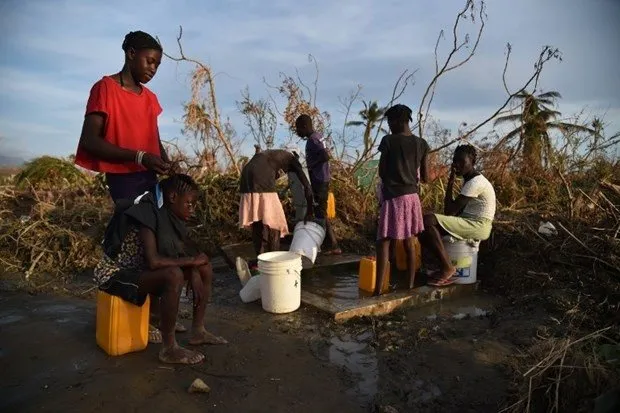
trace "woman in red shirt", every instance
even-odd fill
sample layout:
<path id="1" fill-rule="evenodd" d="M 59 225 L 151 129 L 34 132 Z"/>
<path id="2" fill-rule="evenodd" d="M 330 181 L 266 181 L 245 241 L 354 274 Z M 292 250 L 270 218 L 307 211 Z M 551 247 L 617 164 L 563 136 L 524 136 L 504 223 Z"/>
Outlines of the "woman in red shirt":
<path id="1" fill-rule="evenodd" d="M 134 199 L 148 191 L 154 190 L 157 183 L 157 174 L 163 174 L 172 169 L 169 160 L 160 140 L 157 119 L 162 109 L 155 94 L 144 86 L 154 77 L 161 62 L 163 50 L 159 42 L 150 35 L 141 31 L 127 33 L 122 45 L 125 56 L 124 66 L 119 73 L 104 77 L 94 84 L 90 92 L 75 162 L 84 168 L 105 174 L 110 194 L 115 203 L 122 199 Z M 149 331 L 149 342 L 158 343 L 162 340 L 160 331 L 151 324 Z M 159 299 L 152 296 L 151 305 L 152 322 L 156 325 L 157 321 Z M 184 327 L 177 323 L 176 331 L 185 331 Z"/>
<path id="2" fill-rule="evenodd" d="M 162 109 L 155 94 L 144 86 L 154 77 L 161 62 L 163 50 L 158 41 L 145 32 L 137 31 L 126 34 L 122 47 L 125 54 L 125 64 L 120 72 L 110 76 L 105 76 L 92 87 L 88 101 L 75 163 L 87 169 L 105 174 L 111 197 L 115 202 L 120 199 L 133 199 L 147 191 L 152 190 L 157 182 L 156 174 L 166 173 L 170 168 L 169 160 L 160 140 L 157 119 Z"/>

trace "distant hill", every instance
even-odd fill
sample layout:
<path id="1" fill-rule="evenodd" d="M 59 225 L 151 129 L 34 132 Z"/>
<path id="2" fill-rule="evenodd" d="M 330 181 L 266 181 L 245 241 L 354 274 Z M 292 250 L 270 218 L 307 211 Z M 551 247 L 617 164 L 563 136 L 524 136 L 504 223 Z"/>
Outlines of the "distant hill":
<path id="1" fill-rule="evenodd" d="M 17 167 L 22 166 L 25 162 L 25 160 L 21 158 L 12 156 L 0 155 L 0 167 Z"/>

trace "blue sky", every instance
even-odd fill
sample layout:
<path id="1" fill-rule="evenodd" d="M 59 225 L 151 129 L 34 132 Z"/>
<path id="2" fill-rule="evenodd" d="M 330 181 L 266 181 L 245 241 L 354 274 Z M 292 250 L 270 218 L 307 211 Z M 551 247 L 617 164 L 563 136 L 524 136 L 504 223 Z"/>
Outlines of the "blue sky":
<path id="1" fill-rule="evenodd" d="M 209 63 L 217 74 L 216 87 L 222 114 L 230 117 L 241 137 L 246 131 L 235 104 L 246 85 L 254 98 L 267 96 L 263 78 L 277 84 L 278 72 L 294 73 L 296 67 L 309 77 L 314 74 L 306 56 L 312 52 L 320 64 L 318 106 L 332 113 L 335 130 L 343 127 L 338 99 L 359 84 L 363 85 L 363 98 L 388 102 L 394 82 L 403 69 L 417 69 L 416 84 L 400 100 L 416 108 L 423 89 L 432 76 L 434 43 L 439 30 L 450 28 L 456 12 L 464 5 L 462 0 L 423 1 L 397 0 L 284 1 L 230 0 L 225 2 L 190 0 L 164 1 L 2 0 L 0 6 L 0 153 L 25 157 L 47 154 L 65 156 L 74 152 L 78 139 L 89 89 L 103 75 L 120 71 L 123 57 L 120 43 L 129 30 L 143 30 L 160 37 L 166 51 L 176 54 L 175 38 L 179 25 L 183 25 L 185 54 Z M 542 45 L 551 44 L 563 51 L 563 62 L 549 64 L 540 83 L 544 90 L 558 90 L 564 95 L 558 109 L 566 116 L 586 107 L 589 114 L 605 114 L 609 133 L 620 131 L 620 56 L 617 43 L 620 38 L 620 2 L 612 0 L 519 0 L 491 0 L 487 6 L 488 24 L 477 54 L 468 65 L 450 74 L 439 85 L 431 115 L 453 131 L 461 121 L 473 124 L 485 118 L 504 99 L 501 76 L 506 41 L 514 47 L 508 82 L 515 87 L 527 76 Z M 160 122 L 162 139 L 181 138 L 181 104 L 189 98 L 188 66 L 165 59 L 149 87 L 157 94 L 164 109 Z"/>

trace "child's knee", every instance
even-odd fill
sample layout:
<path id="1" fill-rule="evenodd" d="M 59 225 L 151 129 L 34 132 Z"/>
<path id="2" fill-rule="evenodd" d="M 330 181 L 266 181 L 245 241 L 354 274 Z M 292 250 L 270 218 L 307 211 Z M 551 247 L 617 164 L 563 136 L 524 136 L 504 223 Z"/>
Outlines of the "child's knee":
<path id="1" fill-rule="evenodd" d="M 170 267 L 167 272 L 166 281 L 166 287 L 176 291 L 182 289 L 184 282 L 184 274 L 180 267 Z"/>
<path id="2" fill-rule="evenodd" d="M 198 270 L 203 281 L 203 282 L 211 280 L 213 272 L 212 267 L 213 266 L 209 263 L 199 267 Z"/>

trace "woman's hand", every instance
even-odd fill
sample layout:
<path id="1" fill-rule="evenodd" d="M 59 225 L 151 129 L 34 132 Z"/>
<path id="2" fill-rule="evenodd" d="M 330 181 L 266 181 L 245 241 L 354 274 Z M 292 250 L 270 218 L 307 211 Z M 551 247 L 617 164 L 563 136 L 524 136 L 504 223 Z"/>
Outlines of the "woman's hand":
<path id="1" fill-rule="evenodd" d="M 304 224 L 306 224 L 308 220 L 312 220 L 314 213 L 314 202 L 312 190 L 308 187 L 305 187 L 304 190 L 306 202 L 306 214 L 304 218 Z"/>
<path id="2" fill-rule="evenodd" d="M 170 164 L 166 162 L 160 157 L 156 155 L 148 153 L 145 153 L 142 159 L 142 165 L 149 170 L 153 171 L 159 174 L 163 174 L 167 173 L 170 169 Z"/>
<path id="3" fill-rule="evenodd" d="M 201 253 L 195 257 L 194 258 L 193 262 L 193 266 L 198 267 L 208 264 L 210 262 L 209 258 L 206 254 L 202 253 Z"/>
<path id="4" fill-rule="evenodd" d="M 456 169 L 454 165 L 451 165 L 449 178 L 449 182 L 452 182 L 452 184 L 455 180 L 456 173 Z"/>

